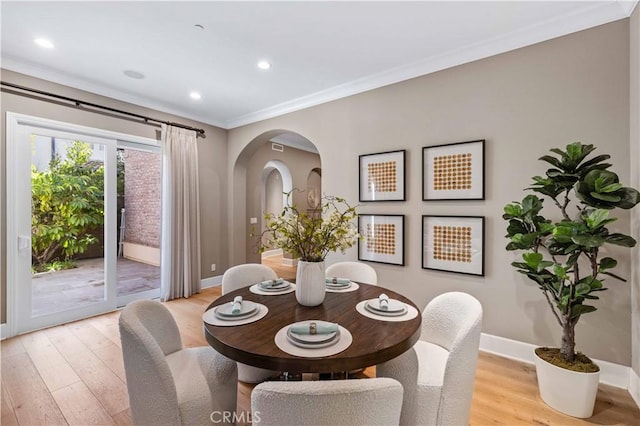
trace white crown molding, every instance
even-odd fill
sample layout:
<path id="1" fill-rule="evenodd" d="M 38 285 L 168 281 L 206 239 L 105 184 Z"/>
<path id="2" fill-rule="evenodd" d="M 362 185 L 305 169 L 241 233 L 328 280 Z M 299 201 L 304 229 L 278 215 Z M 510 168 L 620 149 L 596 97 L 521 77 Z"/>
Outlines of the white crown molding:
<path id="1" fill-rule="evenodd" d="M 606 3 L 596 3 L 578 12 L 568 14 L 491 39 L 482 41 L 450 52 L 376 74 L 306 96 L 302 97 L 238 117 L 227 122 L 227 128 L 231 129 L 307 108 L 367 91 L 488 57 L 607 23 L 628 17 L 629 13 L 625 5 L 632 2 L 610 2 Z"/>
<path id="2" fill-rule="evenodd" d="M 16 59 L 12 57 L 2 57 L 2 68 L 12 71 L 52 82 L 106 97 L 140 106 L 176 116 L 194 120 L 199 122 L 226 129 L 226 124 L 211 118 L 189 114 L 174 108 L 170 108 L 163 104 L 145 97 L 132 94 L 91 82 L 79 76 L 72 76 L 53 70 L 22 61 Z"/>
<path id="3" fill-rule="evenodd" d="M 28 63 L 5 57 L 2 64 L 3 68 L 108 97 L 226 129 L 231 129 L 343 98 L 445 69 L 499 54 L 628 17 L 633 11 L 639 0 L 621 0 L 613 2 L 597 2 L 577 12 L 567 14 L 494 38 L 486 40 L 440 55 L 388 70 L 260 110 L 236 117 L 225 122 L 206 116 L 185 113 L 148 98 L 106 87 L 76 76 L 71 76 Z"/>
<path id="4" fill-rule="evenodd" d="M 530 364 L 534 364 L 534 349 L 539 346 L 523 342 L 513 340 L 498 336 L 482 333 L 480 341 L 480 350 L 518 361 Z M 606 384 L 631 391 L 630 386 L 630 378 L 632 370 L 630 367 L 602 360 L 592 359 L 600 368 L 600 375 L 599 379 L 600 383 Z"/>
<path id="5" fill-rule="evenodd" d="M 637 0 L 618 0 L 618 4 L 626 15 L 627 17 L 630 16 L 637 5 L 639 1 Z"/>

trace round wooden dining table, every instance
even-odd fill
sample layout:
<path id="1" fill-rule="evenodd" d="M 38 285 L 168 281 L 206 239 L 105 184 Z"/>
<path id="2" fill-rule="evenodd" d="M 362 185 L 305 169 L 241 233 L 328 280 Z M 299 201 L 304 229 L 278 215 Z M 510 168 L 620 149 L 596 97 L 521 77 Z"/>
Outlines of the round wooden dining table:
<path id="1" fill-rule="evenodd" d="M 236 296 L 265 305 L 268 309 L 267 316 L 249 324 L 232 326 L 216 326 L 203 322 L 205 335 L 209 344 L 220 353 L 233 360 L 257 367 L 291 373 L 314 373 L 348 371 L 367 367 L 393 359 L 412 347 L 419 338 L 421 326 L 421 317 L 419 308 L 417 317 L 410 320 L 393 322 L 374 319 L 364 316 L 356 310 L 356 305 L 362 301 L 376 298 L 384 292 L 389 298 L 399 300 L 418 309 L 411 300 L 387 288 L 361 283 L 356 291 L 337 293 L 327 293 L 323 303 L 315 307 L 308 307 L 298 304 L 294 292 L 282 295 L 261 295 L 252 293 L 247 286 L 222 296 L 211 303 L 207 310 L 232 301 Z M 353 341 L 347 349 L 337 354 L 324 357 L 310 358 L 291 355 L 278 348 L 275 343 L 274 336 L 283 327 L 303 320 L 319 320 L 337 323 L 348 330 L 352 334 Z"/>

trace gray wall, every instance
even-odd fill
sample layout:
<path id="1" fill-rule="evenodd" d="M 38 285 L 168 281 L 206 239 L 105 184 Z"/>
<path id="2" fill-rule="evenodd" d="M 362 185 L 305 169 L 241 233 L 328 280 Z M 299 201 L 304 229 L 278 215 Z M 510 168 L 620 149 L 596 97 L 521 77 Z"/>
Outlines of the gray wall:
<path id="1" fill-rule="evenodd" d="M 640 7 L 636 6 L 635 10 L 630 19 L 630 143 L 631 153 L 630 157 L 631 173 L 631 182 L 636 188 L 640 188 Z M 631 295 L 632 303 L 632 367 L 636 375 L 640 377 L 640 246 L 636 246 L 633 250 L 632 256 L 633 260 L 632 265 Z M 633 212 L 632 225 L 632 235 L 640 241 L 640 208 L 636 208 Z M 635 391 L 636 397 L 640 397 L 640 383 L 636 383 L 638 387 Z"/>
<path id="2" fill-rule="evenodd" d="M 552 148 L 576 141 L 595 144 L 601 153 L 610 153 L 622 180 L 629 183 L 629 20 L 623 20 L 432 74 L 231 130 L 228 138 L 229 178 L 229 228 L 232 236 L 246 235 L 247 202 L 237 195 L 247 190 L 246 159 L 268 137 L 285 130 L 297 132 L 315 144 L 319 151 L 323 166 L 322 180 L 323 192 L 343 196 L 355 204 L 358 199 L 358 155 L 397 149 L 407 149 L 407 202 L 366 203 L 359 208 L 360 213 L 406 214 L 406 267 L 373 264 L 381 284 L 405 294 L 422 307 L 437 294 L 454 290 L 469 292 L 481 301 L 485 311 L 483 331 L 493 335 L 540 345 L 559 345 L 560 332 L 541 293 L 508 265 L 517 256 L 504 250 L 505 223 L 501 218 L 503 204 L 521 198 L 531 176 L 544 173 L 546 167 L 536 159 Z M 424 146 L 481 139 L 486 139 L 486 201 L 425 202 L 421 201 L 421 153 Z M 423 214 L 458 215 L 484 215 L 486 219 L 485 277 L 475 277 L 421 269 L 421 218 Z M 626 365 L 631 365 L 631 305 L 629 284 L 610 282 L 611 290 L 603 293 L 596 313 L 586 315 L 577 327 L 578 349 L 596 358 Z M 627 278 L 630 273 L 630 251 L 610 250 L 620 260 L 618 272 Z M 229 251 L 232 265 L 246 261 L 245 247 L 230 240 Z M 615 230 L 630 233 L 630 215 L 624 212 Z M 356 252 L 352 248 L 347 257 L 356 259 Z"/>
<path id="3" fill-rule="evenodd" d="M 262 185 L 261 178 L 264 167 L 269 161 L 278 160 L 286 164 L 290 171 L 294 190 L 292 203 L 300 208 L 305 209 L 307 205 L 306 196 L 307 178 L 312 169 L 320 167 L 320 158 L 317 154 L 285 146 L 283 152 L 272 150 L 270 143 L 262 143 L 258 149 L 249 160 L 247 166 L 247 176 L 246 197 L 246 206 L 245 223 L 248 224 L 251 217 L 259 219 L 255 229 L 261 229 L 264 218 L 264 213 L 261 209 L 261 194 L 264 189 Z M 255 239 L 249 239 L 246 248 L 246 262 L 260 263 L 260 257 L 258 253 Z M 234 234 L 235 244 L 240 245 L 244 243 L 240 235 L 249 235 L 248 231 L 246 234 Z"/>
<path id="4" fill-rule="evenodd" d="M 223 207 L 227 194 L 227 160 L 226 143 L 227 131 L 190 120 L 118 101 L 112 99 L 8 71 L 2 69 L 0 78 L 4 81 L 42 90 L 160 119 L 183 123 L 205 129 L 206 138 L 198 138 L 199 159 L 201 224 L 202 236 L 201 240 L 202 278 L 218 274 L 210 272 L 209 264 L 216 263 L 222 271 L 228 267 L 227 244 L 227 233 L 223 231 L 227 220 L 226 215 L 227 211 Z M 55 104 L 2 92 L 1 97 L 1 110 L 2 118 L 0 150 L 0 174 L 5 177 L 6 155 L 6 139 L 5 119 L 7 111 L 35 116 L 129 134 L 159 139 L 158 128 Z M 1 292 L 1 323 L 6 322 L 6 277 L 3 272 L 0 276 Z M 2 178 L 2 188 L 0 188 L 0 207 L 4 213 L 4 206 L 12 200 L 6 200 L 6 181 Z M 6 235 L 6 218 L 3 212 L 1 225 L 1 236 Z M 6 255 L 1 257 L 0 270 L 6 271 Z M 1 253 L 6 253 L 6 240 L 3 236 L 1 240 Z"/>

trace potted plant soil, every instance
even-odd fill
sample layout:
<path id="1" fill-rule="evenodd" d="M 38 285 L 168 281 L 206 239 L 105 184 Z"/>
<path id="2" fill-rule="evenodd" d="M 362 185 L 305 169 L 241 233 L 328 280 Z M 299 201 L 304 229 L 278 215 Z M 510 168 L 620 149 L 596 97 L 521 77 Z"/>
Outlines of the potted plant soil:
<path id="1" fill-rule="evenodd" d="M 513 266 L 537 285 L 546 299 L 554 316 L 562 330 L 562 337 L 559 348 L 536 348 L 536 369 L 541 398 L 554 409 L 575 417 L 585 418 L 592 416 L 599 379 L 599 367 L 588 358 L 575 350 L 575 328 L 582 315 L 596 311 L 597 295 L 611 279 L 627 281 L 614 272 L 617 262 L 614 258 L 601 255 L 607 245 L 633 247 L 637 242 L 630 236 L 611 231 L 606 227 L 617 219 L 610 214 L 617 209 L 631 209 L 640 202 L 640 194 L 636 189 L 624 187 L 615 173 L 609 170 L 612 165 L 605 162 L 611 157 L 605 154 L 586 158 L 597 148 L 577 142 L 567 145 L 564 150 L 556 148 L 550 150 L 554 155 L 546 155 L 538 159 L 551 165 L 544 177 L 535 176 L 528 190 L 535 193 L 524 197 L 522 201 L 509 203 L 504 208 L 503 218 L 508 221 L 506 250 L 522 252 L 522 261 L 512 262 Z M 551 212 L 547 208 L 543 214 L 543 207 L 554 207 Z"/>

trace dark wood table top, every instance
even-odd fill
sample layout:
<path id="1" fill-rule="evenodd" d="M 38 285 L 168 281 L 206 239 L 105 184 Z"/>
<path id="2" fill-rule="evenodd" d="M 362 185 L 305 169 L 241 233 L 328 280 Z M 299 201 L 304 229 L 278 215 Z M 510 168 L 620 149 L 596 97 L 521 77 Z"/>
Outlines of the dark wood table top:
<path id="1" fill-rule="evenodd" d="M 359 301 L 376 298 L 382 293 L 417 308 L 409 299 L 387 288 L 365 284 L 359 284 L 359 290 L 342 293 L 327 293 L 323 303 L 315 307 L 306 307 L 297 303 L 294 292 L 283 295 L 258 295 L 250 292 L 248 287 L 242 288 L 222 296 L 214 301 L 207 309 L 229 302 L 239 295 L 244 299 L 260 303 L 268 307 L 269 311 L 265 317 L 249 324 L 237 326 L 216 326 L 204 323 L 205 336 L 210 345 L 220 353 L 242 363 L 262 368 L 293 373 L 310 373 L 348 371 L 373 365 L 395 358 L 413 346 L 420 336 L 421 315 L 419 309 L 418 316 L 412 320 L 395 322 L 375 320 L 364 316 L 358 312 L 355 307 Z M 353 338 L 352 344 L 343 352 L 330 356 L 319 358 L 306 358 L 288 354 L 277 347 L 274 341 L 274 336 L 282 327 L 297 322 L 311 319 L 328 321 L 337 323 L 349 330 Z"/>

